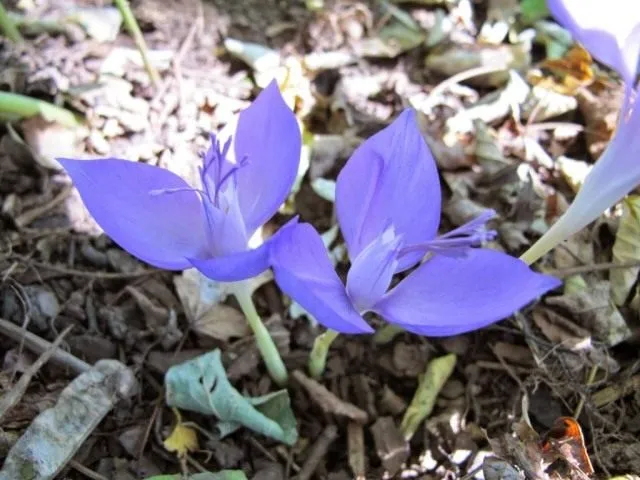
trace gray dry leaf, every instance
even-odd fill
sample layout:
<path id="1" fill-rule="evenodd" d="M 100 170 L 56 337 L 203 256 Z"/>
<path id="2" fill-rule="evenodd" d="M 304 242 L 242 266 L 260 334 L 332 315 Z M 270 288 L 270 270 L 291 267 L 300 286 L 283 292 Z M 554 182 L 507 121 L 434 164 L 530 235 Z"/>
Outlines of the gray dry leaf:
<path id="1" fill-rule="evenodd" d="M 453 44 L 445 48 L 430 53 L 425 60 L 426 67 L 433 72 L 445 77 L 449 77 L 468 70 L 479 67 L 495 67 L 496 72 L 475 77 L 469 80 L 472 85 L 483 87 L 495 87 L 504 85 L 509 79 L 509 70 L 524 71 L 531 63 L 530 45 L 524 42 L 519 44 L 511 45 L 506 44 L 495 46 L 490 45 L 460 44 Z"/>
<path id="2" fill-rule="evenodd" d="M 122 17 L 119 10 L 116 7 L 110 6 L 104 7 L 78 7 L 73 9 L 66 13 L 66 20 L 74 22 L 82 26 L 89 36 L 99 42 L 113 42 L 119 33 L 122 22 Z"/>
<path id="3" fill-rule="evenodd" d="M 482 471 L 486 480 L 525 480 L 525 476 L 523 472 L 518 470 L 511 464 L 505 460 L 494 456 L 485 458 L 482 467 Z"/>
<path id="4" fill-rule="evenodd" d="M 30 480 L 51 480 L 68 462 L 104 417 L 113 407 L 119 399 L 132 397 L 137 391 L 137 383 L 133 373 L 125 366 L 116 360 L 100 360 L 93 368 L 77 377 L 62 392 L 56 405 L 38 415 L 23 435 L 10 451 L 0 472 L 0 480 L 12 480 L 26 478 Z"/>
<path id="5" fill-rule="evenodd" d="M 426 33 L 420 29 L 417 25 L 413 25 L 394 19 L 379 30 L 375 36 L 358 41 L 353 46 L 355 52 L 362 57 L 390 58 L 394 58 L 404 52 L 416 47 L 424 42 L 427 37 Z"/>
<path id="6" fill-rule="evenodd" d="M 500 120 L 511 114 L 515 106 L 522 104 L 530 93 L 530 88 L 521 75 L 511 70 L 508 74 L 508 82 L 503 88 L 485 95 L 481 100 L 475 103 L 467 109 L 461 111 L 447 120 L 446 124 L 448 135 L 459 133 L 474 132 L 474 121 L 479 120 L 487 124 L 491 124 Z"/>
<path id="7" fill-rule="evenodd" d="M 537 85 L 532 88 L 529 96 L 522 106 L 522 114 L 523 118 L 528 119 L 530 123 L 535 122 L 542 122 L 565 114 L 576 110 L 578 106 L 578 102 L 574 96 L 562 94 L 546 88 L 540 85 Z"/>
<path id="8" fill-rule="evenodd" d="M 548 304 L 564 308 L 572 314 L 579 325 L 591 332 L 594 337 L 602 341 L 609 346 L 614 346 L 631 336 L 631 332 L 624 319 L 610 299 L 610 285 L 608 281 L 600 280 L 587 285 L 582 289 L 577 289 L 561 296 L 551 297 L 546 300 Z"/>
<path id="9" fill-rule="evenodd" d="M 228 341 L 232 338 L 242 338 L 249 334 L 249 327 L 242 313 L 232 307 L 220 303 L 226 296 L 223 285 L 206 278 L 194 269 L 189 269 L 174 278 L 174 284 L 186 315 L 193 329 L 197 334 L 224 341 Z"/>

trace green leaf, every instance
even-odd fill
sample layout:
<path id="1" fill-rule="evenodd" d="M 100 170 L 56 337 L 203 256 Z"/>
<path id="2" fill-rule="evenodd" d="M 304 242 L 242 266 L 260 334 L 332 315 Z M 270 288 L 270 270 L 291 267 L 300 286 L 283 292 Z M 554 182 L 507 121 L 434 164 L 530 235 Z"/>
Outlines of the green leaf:
<path id="1" fill-rule="evenodd" d="M 406 411 L 401 423 L 401 429 L 406 440 L 410 440 L 424 419 L 428 417 L 432 411 L 439 393 L 449 377 L 453 372 L 456 362 L 456 354 L 449 354 L 432 360 L 427 366 L 426 371 L 420 378 L 418 387 L 410 404 Z"/>
<path id="2" fill-rule="evenodd" d="M 540 20 L 550 15 L 550 13 L 547 7 L 546 0 L 522 0 L 521 5 L 521 11 L 522 17 L 525 23 L 533 23 L 538 20 Z"/>
<path id="3" fill-rule="evenodd" d="M 222 436 L 228 435 L 242 426 L 289 445 L 294 445 L 298 438 L 295 417 L 291 409 L 288 392 L 283 390 L 260 397 L 253 398 L 243 396 L 230 384 L 222 364 L 220 350 L 217 349 L 187 362 L 170 368 L 165 377 L 167 405 L 174 407 L 215 416 L 220 420 L 217 426 Z"/>
<path id="4" fill-rule="evenodd" d="M 613 263 L 620 264 L 634 262 L 640 262 L 640 196 L 636 195 L 630 195 L 623 202 L 623 211 L 612 252 L 613 254 Z M 611 293 L 612 299 L 616 305 L 620 306 L 624 304 L 629 292 L 636 280 L 640 268 L 636 267 L 629 268 L 615 268 L 610 271 Z"/>
<path id="5" fill-rule="evenodd" d="M 224 470 L 216 473 L 208 472 L 195 474 L 184 477 L 180 474 L 170 475 L 160 475 L 146 478 L 146 480 L 219 480 L 248 480 L 244 472 L 240 470 Z"/>

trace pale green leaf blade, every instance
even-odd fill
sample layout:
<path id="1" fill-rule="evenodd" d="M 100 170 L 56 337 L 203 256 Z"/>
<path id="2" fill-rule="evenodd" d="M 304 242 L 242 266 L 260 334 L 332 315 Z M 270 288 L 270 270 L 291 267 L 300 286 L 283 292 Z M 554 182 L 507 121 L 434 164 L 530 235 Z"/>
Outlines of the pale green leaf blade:
<path id="1" fill-rule="evenodd" d="M 449 354 L 432 360 L 427 366 L 426 372 L 421 376 L 417 390 L 402 420 L 400 428 L 403 433 L 406 440 L 410 440 L 421 424 L 430 414 L 435 406 L 435 402 L 440 391 L 450 376 L 453 372 L 456 362 L 456 354 Z"/>
<path id="2" fill-rule="evenodd" d="M 640 195 L 630 195 L 623 202 L 623 212 L 613 248 L 613 263 L 620 264 L 637 262 L 640 264 Z M 636 280 L 640 267 L 632 267 L 630 268 L 615 268 L 610 271 L 611 293 L 612 298 L 615 304 L 619 306 L 624 304 L 630 291 Z"/>
<path id="3" fill-rule="evenodd" d="M 244 472 L 240 470 L 224 470 L 219 472 L 205 472 L 187 476 L 185 480 L 248 480 Z M 146 478 L 146 480 L 181 480 L 185 477 L 179 474 L 173 475 L 160 475 Z"/>

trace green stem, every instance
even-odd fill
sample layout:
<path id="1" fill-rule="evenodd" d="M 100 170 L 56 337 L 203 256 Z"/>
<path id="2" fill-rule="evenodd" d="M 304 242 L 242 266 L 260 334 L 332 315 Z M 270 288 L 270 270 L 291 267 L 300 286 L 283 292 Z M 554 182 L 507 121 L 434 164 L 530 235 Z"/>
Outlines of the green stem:
<path id="1" fill-rule="evenodd" d="M 233 283 L 231 290 L 238 302 L 246 318 L 248 323 L 254 334 L 257 346 L 262 356 L 268 371 L 273 380 L 280 386 L 284 386 L 287 382 L 288 376 L 285 366 L 274 342 L 258 313 L 253 302 L 250 287 L 247 281 Z"/>
<path id="2" fill-rule="evenodd" d="M 74 127 L 80 124 L 73 113 L 65 109 L 44 101 L 27 96 L 13 93 L 0 91 L 0 118 L 9 121 L 40 115 L 47 121 L 57 122 L 68 127 Z"/>
<path id="3" fill-rule="evenodd" d="M 312 377 L 317 378 L 321 376 L 325 370 L 327 357 L 329 349 L 333 342 L 338 337 L 339 333 L 328 328 L 324 333 L 316 337 L 312 350 L 309 357 L 309 361 L 308 365 L 309 371 Z"/>
<path id="4" fill-rule="evenodd" d="M 6 36 L 11 42 L 16 43 L 22 43 L 24 39 L 23 38 L 13 21 L 4 7 L 2 1 L 0 1 L 0 27 Z"/>
<path id="5" fill-rule="evenodd" d="M 141 31 L 127 0 L 113 0 L 119 10 L 123 18 L 123 22 L 129 32 L 132 36 L 141 55 L 145 67 L 154 86 L 157 87 L 160 83 L 160 77 L 154 66 L 151 63 L 147 46 Z"/>
<path id="6" fill-rule="evenodd" d="M 378 330 L 377 330 L 373 337 L 374 344 L 382 345 L 386 344 L 390 342 L 399 334 L 405 331 L 403 328 L 396 325 L 391 324 L 387 324 Z"/>

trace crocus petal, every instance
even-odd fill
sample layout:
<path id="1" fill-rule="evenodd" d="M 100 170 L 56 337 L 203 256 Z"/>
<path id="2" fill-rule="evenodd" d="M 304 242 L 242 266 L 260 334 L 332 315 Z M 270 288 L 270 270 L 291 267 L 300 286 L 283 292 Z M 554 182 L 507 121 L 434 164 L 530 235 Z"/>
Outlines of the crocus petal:
<path id="1" fill-rule="evenodd" d="M 177 270 L 188 268 L 190 264 L 186 257 L 204 256 L 208 248 L 208 232 L 201 200 L 197 193 L 191 190 L 184 180 L 167 170 L 145 164 L 109 158 L 98 160 L 57 159 L 71 177 L 86 207 L 105 233 L 124 249 L 141 260 L 159 268 Z"/>
<path id="2" fill-rule="evenodd" d="M 297 302 L 312 315 L 320 323 L 327 327 L 342 333 L 356 334 L 361 333 L 372 333 L 372 329 L 354 308 L 344 286 L 336 273 L 320 236 L 311 225 L 302 223 L 282 229 L 272 245 L 271 254 L 271 263 L 275 278 L 281 290 Z"/>
<path id="3" fill-rule="evenodd" d="M 211 258 L 189 258 L 190 265 L 197 269 L 205 276 L 211 279 L 222 282 L 233 282 L 243 280 L 254 277 L 269 268 L 269 255 L 270 243 L 273 239 L 273 237 L 255 249 L 247 250 Z"/>
<path id="4" fill-rule="evenodd" d="M 387 291 L 397 265 L 398 251 L 401 239 L 395 235 L 392 226 L 363 250 L 354 260 L 347 276 L 346 289 L 354 305 L 359 312 L 368 311 Z"/>
<path id="5" fill-rule="evenodd" d="M 560 243 L 586 226 L 640 184 L 640 139 L 640 105 L 635 105 L 629 117 L 620 120 L 617 132 L 586 178 L 576 197 L 567 210 L 535 244 L 522 255 L 521 259 L 530 265 Z"/>
<path id="6" fill-rule="evenodd" d="M 447 336 L 471 331 L 503 319 L 544 293 L 559 286 L 561 282 L 553 277 L 533 272 L 522 261 L 502 253 L 487 249 L 471 249 L 464 258 L 436 255 L 406 277 L 377 304 L 374 310 L 390 322 L 417 333 L 433 336 Z"/>
<path id="7" fill-rule="evenodd" d="M 301 133 L 295 117 L 280 94 L 277 84 L 274 80 L 267 88 L 263 90 L 249 107 L 240 113 L 234 138 L 235 160 L 239 162 L 246 157 L 248 164 L 238 170 L 236 174 L 239 202 L 249 236 L 273 215 L 286 198 L 290 191 L 297 174 L 301 150 Z"/>
<path id="8" fill-rule="evenodd" d="M 336 188 L 336 206 L 338 219 L 352 260 L 368 245 L 383 233 L 389 224 L 393 225 L 397 233 L 407 245 L 423 243 L 434 238 L 440 220 L 441 195 L 438 175 L 434 159 L 419 129 L 414 112 L 408 108 L 393 123 L 364 142 L 354 153 L 338 176 Z M 398 272 L 417 264 L 422 255 L 416 252 L 403 256 L 397 267 Z"/>
<path id="9" fill-rule="evenodd" d="M 617 71 L 627 83 L 633 83 L 640 54 L 640 2 L 625 0 L 547 0 L 548 6 L 555 19 L 572 33 L 575 39 L 584 45 L 591 55 L 606 65 Z"/>

